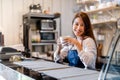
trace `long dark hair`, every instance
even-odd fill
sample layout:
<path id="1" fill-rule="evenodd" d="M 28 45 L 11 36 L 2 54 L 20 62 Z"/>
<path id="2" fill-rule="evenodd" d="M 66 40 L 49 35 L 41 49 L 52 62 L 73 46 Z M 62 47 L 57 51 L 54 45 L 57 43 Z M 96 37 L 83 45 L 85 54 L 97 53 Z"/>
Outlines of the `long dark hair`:
<path id="1" fill-rule="evenodd" d="M 84 35 L 89 37 L 94 38 L 92 39 L 96 42 L 93 32 L 92 26 L 90 20 L 88 16 L 85 12 L 80 12 L 76 14 L 73 19 L 72 24 L 73 24 L 75 19 L 78 18 L 82 18 L 83 21 L 85 26 L 85 31 Z"/>

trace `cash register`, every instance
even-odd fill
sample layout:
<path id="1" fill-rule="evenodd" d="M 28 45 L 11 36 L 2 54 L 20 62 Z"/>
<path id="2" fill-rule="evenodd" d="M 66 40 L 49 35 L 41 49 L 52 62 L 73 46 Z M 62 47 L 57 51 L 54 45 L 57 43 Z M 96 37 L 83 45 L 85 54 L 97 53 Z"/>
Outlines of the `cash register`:
<path id="1" fill-rule="evenodd" d="M 14 48 L 10 47 L 0 47 L 0 60 L 2 60 L 9 59 L 11 56 L 16 55 L 21 55 L 21 52 Z"/>

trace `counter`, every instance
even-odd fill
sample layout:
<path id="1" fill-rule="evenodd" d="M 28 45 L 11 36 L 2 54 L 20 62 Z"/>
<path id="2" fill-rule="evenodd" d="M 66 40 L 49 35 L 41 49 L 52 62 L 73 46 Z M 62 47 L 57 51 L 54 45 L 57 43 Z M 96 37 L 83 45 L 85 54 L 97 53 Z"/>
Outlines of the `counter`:
<path id="1" fill-rule="evenodd" d="M 73 67 L 66 65 L 56 63 L 48 61 L 42 60 L 38 60 L 34 61 L 27 61 L 15 62 L 14 64 L 18 65 L 27 69 L 32 70 L 29 72 L 33 71 L 38 73 L 42 75 L 42 79 L 45 80 L 46 80 L 46 75 L 48 79 L 49 77 L 49 80 L 84 80 L 82 79 L 87 80 L 87 79 L 92 80 L 97 80 L 99 75 L 99 72 L 95 70 L 81 69 L 82 68 Z"/>
<path id="2" fill-rule="evenodd" d="M 6 66 L 1 63 L 0 64 L 0 80 L 36 80 L 34 79 L 29 77 L 21 73 L 19 73 L 19 72 L 12 69 Z"/>

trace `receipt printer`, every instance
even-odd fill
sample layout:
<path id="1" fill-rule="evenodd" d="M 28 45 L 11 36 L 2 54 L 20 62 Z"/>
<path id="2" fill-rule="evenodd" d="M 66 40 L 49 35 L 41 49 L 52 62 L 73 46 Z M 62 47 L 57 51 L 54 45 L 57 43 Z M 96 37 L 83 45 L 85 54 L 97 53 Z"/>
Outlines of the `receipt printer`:
<path id="1" fill-rule="evenodd" d="M 16 55 L 21 55 L 21 52 L 20 52 L 13 48 L 9 47 L 0 47 L 0 60 L 7 59 L 9 59 L 11 56 Z"/>

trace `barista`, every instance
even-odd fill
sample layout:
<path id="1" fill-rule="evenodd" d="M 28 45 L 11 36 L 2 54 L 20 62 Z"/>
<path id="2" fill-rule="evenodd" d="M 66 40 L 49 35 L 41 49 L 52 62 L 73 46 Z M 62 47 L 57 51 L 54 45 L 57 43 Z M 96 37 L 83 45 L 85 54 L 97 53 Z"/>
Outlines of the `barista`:
<path id="1" fill-rule="evenodd" d="M 64 47 L 64 46 L 60 44 L 60 39 L 58 39 L 57 46 L 57 48 L 55 52 L 54 53 L 54 59 L 56 62 L 60 62 L 64 61 L 65 58 L 69 59 L 68 60 L 69 65 L 72 66 L 78 67 L 85 68 L 95 69 L 96 58 L 97 54 L 97 49 L 95 39 L 93 33 L 92 26 L 89 18 L 87 14 L 83 12 L 80 12 L 76 14 L 73 19 L 72 26 L 72 30 L 75 36 L 75 38 L 69 37 L 63 37 L 64 42 L 67 43 L 68 43 L 68 49 L 66 46 L 66 49 L 62 50 Z"/>

